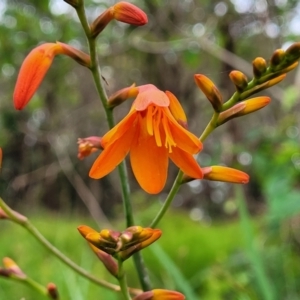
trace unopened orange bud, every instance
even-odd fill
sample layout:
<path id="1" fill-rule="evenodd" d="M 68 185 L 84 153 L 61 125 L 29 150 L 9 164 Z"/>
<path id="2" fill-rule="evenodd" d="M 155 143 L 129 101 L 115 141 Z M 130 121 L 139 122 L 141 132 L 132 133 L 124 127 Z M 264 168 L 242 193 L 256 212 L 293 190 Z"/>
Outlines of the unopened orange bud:
<path id="1" fill-rule="evenodd" d="M 254 59 L 252 63 L 253 67 L 253 71 L 254 75 L 255 78 L 259 78 L 266 72 L 267 68 L 267 63 L 265 59 L 261 57 L 258 57 Z"/>
<path id="2" fill-rule="evenodd" d="M 180 125 L 186 129 L 187 129 L 188 125 L 187 124 L 187 118 L 185 113 L 179 101 L 175 95 L 169 91 L 166 91 L 165 93 L 169 99 L 170 101 L 169 109 L 171 112 L 173 116 Z"/>
<path id="3" fill-rule="evenodd" d="M 138 95 L 139 91 L 135 84 L 135 83 L 128 87 L 124 88 L 118 91 L 109 97 L 108 102 L 108 106 L 111 108 L 121 104 L 122 103 L 128 99 L 132 97 L 136 97 Z"/>
<path id="4" fill-rule="evenodd" d="M 209 166 L 211 167 L 206 167 L 202 168 L 203 173 L 204 175 L 204 179 L 207 179 L 213 181 L 217 181 L 228 182 L 232 183 L 245 184 L 249 182 L 249 175 L 241 171 L 231 168 L 220 166 Z"/>
<path id="5" fill-rule="evenodd" d="M 3 264 L 5 269 L 9 271 L 10 275 L 16 276 L 17 278 L 22 279 L 26 278 L 26 276 L 25 274 L 15 262 L 10 258 L 9 257 L 5 257 L 4 259 L 3 257 Z"/>
<path id="6" fill-rule="evenodd" d="M 194 79 L 197 85 L 205 95 L 207 98 L 211 103 L 215 111 L 220 112 L 222 108 L 222 104 L 223 102 L 222 97 L 220 92 L 211 80 L 207 77 L 201 74 L 194 74 Z"/>
<path id="7" fill-rule="evenodd" d="M 47 288 L 49 296 L 53 299 L 59 299 L 59 296 L 57 288 L 55 284 L 53 283 L 48 283 Z"/>
<path id="8" fill-rule="evenodd" d="M 91 65 L 91 60 L 89 55 L 67 44 L 59 42 L 56 43 L 61 46 L 63 50 L 63 54 L 64 54 L 70 57 L 80 64 L 84 66 L 89 68 Z"/>
<path id="9" fill-rule="evenodd" d="M 20 69 L 15 88 L 13 97 L 15 109 L 22 110 L 32 97 L 36 91 L 39 86 L 52 63 L 55 56 L 64 52 L 64 51 L 61 45 L 54 43 L 45 43 L 33 49 L 28 55 L 25 59 Z"/>
<path id="10" fill-rule="evenodd" d="M 93 136 L 85 138 L 78 138 L 77 145 L 78 143 L 78 153 L 77 157 L 82 160 L 83 159 L 88 156 L 97 151 L 100 149 L 104 149 L 103 148 L 101 145 L 101 137 Z"/>
<path id="11" fill-rule="evenodd" d="M 157 289 L 153 289 L 155 290 L 148 291 L 141 294 L 135 297 L 133 300 L 184 300 L 185 298 L 186 297 L 182 294 L 178 292 L 169 290 Z"/>
<path id="12" fill-rule="evenodd" d="M 98 233 L 97 231 L 88 226 L 84 225 L 81 225 L 77 227 L 77 229 L 81 235 L 82 235 L 85 239 L 87 235 L 91 233 Z"/>
<path id="13" fill-rule="evenodd" d="M 247 100 L 239 103 L 235 105 L 229 109 L 223 112 L 219 115 L 218 121 L 218 125 L 220 125 L 224 123 L 233 118 L 243 116 L 256 111 L 264 107 L 269 104 L 271 100 L 270 98 L 265 96 L 260 96 L 262 97 L 258 97 Z"/>
<path id="14" fill-rule="evenodd" d="M 245 74 L 239 71 L 235 70 L 231 72 L 230 72 L 229 76 L 231 80 L 235 85 L 238 91 L 242 91 L 246 88 L 248 84 L 248 80 Z"/>
<path id="15" fill-rule="evenodd" d="M 270 66 L 271 68 L 275 68 L 283 62 L 285 57 L 285 51 L 282 49 L 278 49 L 274 51 L 272 56 L 270 60 Z"/>
<path id="16" fill-rule="evenodd" d="M 148 21 L 147 15 L 141 9 L 134 5 L 130 3 L 123 1 L 121 1 L 114 5 L 111 9 L 112 14 L 115 20 L 129 24 L 139 26 L 145 25 Z"/>
<path id="17" fill-rule="evenodd" d="M 90 28 L 92 37 L 94 37 L 94 38 L 102 32 L 105 28 L 114 18 L 111 11 L 111 8 L 105 10 L 101 15 L 97 17 L 91 25 Z"/>

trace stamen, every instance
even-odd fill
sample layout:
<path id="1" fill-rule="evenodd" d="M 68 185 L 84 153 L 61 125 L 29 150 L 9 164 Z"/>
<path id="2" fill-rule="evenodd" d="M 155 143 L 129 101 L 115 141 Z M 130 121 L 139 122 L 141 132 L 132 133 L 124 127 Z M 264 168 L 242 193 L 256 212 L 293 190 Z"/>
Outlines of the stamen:
<path id="1" fill-rule="evenodd" d="M 176 147 L 176 144 L 173 138 L 169 125 L 168 120 L 165 114 L 163 114 L 162 121 L 163 129 L 165 133 L 166 138 L 165 139 L 165 147 L 169 149 L 169 153 L 172 153 L 172 147 Z"/>
<path id="2" fill-rule="evenodd" d="M 153 120 L 154 124 L 153 125 L 154 131 L 154 135 L 157 146 L 161 147 L 162 145 L 162 143 L 159 128 L 161 120 L 162 114 L 161 109 L 157 109 L 157 106 L 156 109 L 156 113 L 157 114 L 153 115 Z"/>
<path id="3" fill-rule="evenodd" d="M 146 119 L 146 121 L 147 131 L 149 135 L 153 136 L 153 106 L 149 106 L 147 110 Z"/>

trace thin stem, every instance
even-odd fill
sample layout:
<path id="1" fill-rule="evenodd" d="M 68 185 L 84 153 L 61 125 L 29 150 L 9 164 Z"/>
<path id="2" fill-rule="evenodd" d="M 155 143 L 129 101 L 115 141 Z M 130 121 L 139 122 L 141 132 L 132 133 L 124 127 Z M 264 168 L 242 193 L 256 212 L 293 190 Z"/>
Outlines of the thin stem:
<path id="1" fill-rule="evenodd" d="M 125 300 L 131 300 L 131 298 L 128 290 L 126 277 L 125 274 L 123 267 L 123 262 L 119 260 L 118 265 L 118 279 L 122 294 L 123 294 Z"/>
<path id="2" fill-rule="evenodd" d="M 47 296 L 52 299 L 53 299 L 49 293 L 48 292 L 47 288 L 46 288 L 37 282 L 30 278 L 26 277 L 26 278 L 20 281 L 26 284 L 43 295 Z"/>
<path id="3" fill-rule="evenodd" d="M 4 201 L 0 197 L 0 206 L 10 219 L 15 222 L 22 226 L 30 233 L 47 249 L 65 264 L 72 269 L 77 273 L 82 276 L 88 279 L 96 284 L 111 290 L 118 292 L 122 291 L 119 286 L 112 284 L 104 280 L 99 279 L 95 277 L 79 266 L 63 254 L 47 240 L 29 220 L 25 217 L 21 219 L 6 205 Z M 141 290 L 130 288 L 130 293 L 136 295 L 142 292 Z"/>
<path id="4" fill-rule="evenodd" d="M 160 210 L 150 225 L 151 229 L 152 228 L 156 227 L 159 222 L 163 217 L 167 211 L 171 204 L 181 185 L 183 174 L 183 173 L 180 169 L 171 189 L 165 201 Z M 207 126 L 201 135 L 199 139 L 202 143 L 216 127 L 216 123 L 219 115 L 219 113 L 215 112 Z"/>
<path id="5" fill-rule="evenodd" d="M 83 2 L 81 2 L 79 6 L 76 10 L 79 18 L 82 25 L 88 42 L 91 61 L 90 71 L 91 70 L 96 88 L 105 111 L 109 128 L 113 128 L 114 124 L 112 109 L 107 106 L 108 100 L 104 87 L 102 78 L 100 66 L 98 61 L 96 49 L 96 42 L 95 37 L 91 36 L 90 26 L 89 25 L 86 18 Z M 130 199 L 130 188 L 125 159 L 123 161 L 118 167 L 119 176 L 121 183 L 123 203 L 126 220 L 127 227 L 134 225 L 133 211 Z M 145 268 L 143 260 L 141 255 L 139 252 L 133 255 L 135 265 L 137 270 L 141 285 L 143 290 L 147 290 L 151 289 L 150 284 L 150 280 Z"/>

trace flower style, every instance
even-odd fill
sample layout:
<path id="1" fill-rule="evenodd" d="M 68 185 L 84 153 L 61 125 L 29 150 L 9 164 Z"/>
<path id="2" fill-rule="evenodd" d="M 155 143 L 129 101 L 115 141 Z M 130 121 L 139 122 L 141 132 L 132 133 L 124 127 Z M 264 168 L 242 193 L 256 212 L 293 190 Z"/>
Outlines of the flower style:
<path id="1" fill-rule="evenodd" d="M 104 150 L 96 160 L 93 165 L 90 171 L 90 177 L 97 179 L 104 177 L 119 165 L 126 155 L 130 152 L 130 159 L 133 172 L 140 186 L 147 192 L 151 194 L 159 193 L 163 188 L 166 182 L 168 165 L 168 157 L 185 173 L 189 176 L 200 179 L 203 178 L 202 170 L 192 155 L 199 152 L 202 148 L 202 144 L 197 137 L 185 129 L 173 116 L 169 108 L 170 106 L 179 105 L 179 102 L 174 103 L 170 93 L 164 93 L 153 85 L 149 84 L 138 87 L 138 94 L 128 115 L 118 124 L 103 136 L 101 143 Z"/>

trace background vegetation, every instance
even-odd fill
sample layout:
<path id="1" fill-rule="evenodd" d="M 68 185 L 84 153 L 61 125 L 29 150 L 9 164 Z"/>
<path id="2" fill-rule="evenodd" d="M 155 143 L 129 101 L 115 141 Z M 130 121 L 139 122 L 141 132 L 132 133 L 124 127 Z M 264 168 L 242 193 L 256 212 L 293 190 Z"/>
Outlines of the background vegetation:
<path id="1" fill-rule="evenodd" d="M 299 299 L 300 265 L 299 261 L 300 161 L 300 104 L 299 100 L 300 68 L 296 68 L 280 85 L 262 93 L 272 97 L 272 103 L 265 109 L 255 114 L 231 121 L 217 130 L 204 144 L 204 150 L 198 158 L 201 165 L 223 164 L 240 169 L 250 174 L 251 182 L 241 190 L 234 190 L 232 185 L 200 181 L 184 186 L 175 200 L 173 210 L 161 224 L 164 234 L 157 248 L 144 250 L 155 285 L 181 290 L 192 299 Z M 88 171 L 97 154 L 82 161 L 77 159 L 77 138 L 105 134 L 107 127 L 89 72 L 66 57 L 57 57 L 37 93 L 24 111 L 14 111 L 12 103 L 12 96 L 18 70 L 24 58 L 31 49 L 42 42 L 62 41 L 86 51 L 84 35 L 72 8 L 61 0 L 44 1 L 32 0 L 4 1 L 0 2 L 0 133 L 0 144 L 5 152 L 0 182 L 0 195 L 15 209 L 30 215 L 46 236 L 78 262 L 100 276 L 107 277 L 75 229 L 77 225 L 94 222 L 101 228 L 108 226 L 108 217 L 118 229 L 123 229 L 120 193 L 116 174 L 111 174 L 99 182 L 88 178 Z M 293 42 L 299 41 L 300 5 L 296 0 L 199 1 L 195 0 L 131 1 L 146 11 L 150 22 L 142 28 L 134 28 L 117 22 L 110 24 L 98 38 L 100 61 L 109 94 L 134 82 L 138 84 L 153 83 L 163 90 L 170 90 L 180 99 L 188 115 L 190 129 L 199 136 L 211 115 L 211 107 L 194 83 L 192 74 L 201 73 L 211 78 L 221 90 L 225 100 L 235 91 L 227 75 L 234 69 L 242 71 L 250 77 L 252 73 L 251 61 L 258 55 L 268 59 L 276 48 L 286 48 Z M 45 252 L 21 229 L 7 223 L 0 222 L 0 257 L 11 256 L 29 274 L 45 283 L 56 280 L 60 290 L 71 299 L 92 299 L 100 290 L 73 275 Z M 148 225 L 164 196 L 154 197 L 141 193 L 133 178 L 134 208 L 140 215 L 141 224 Z M 0 277 L 0 299 L 36 298 L 29 289 L 18 290 L 9 282 Z M 88 13 L 91 21 L 115 1 L 86 0 Z M 129 101 L 115 110 L 117 120 L 125 115 L 130 105 Z M 175 176 L 177 170 L 171 166 L 167 192 Z M 130 284 L 137 285 L 133 269 Z M 68 289 L 66 282 L 74 280 L 73 289 Z M 118 299 L 110 293 L 102 299 Z M 248 211 L 255 217 L 251 222 Z"/>

